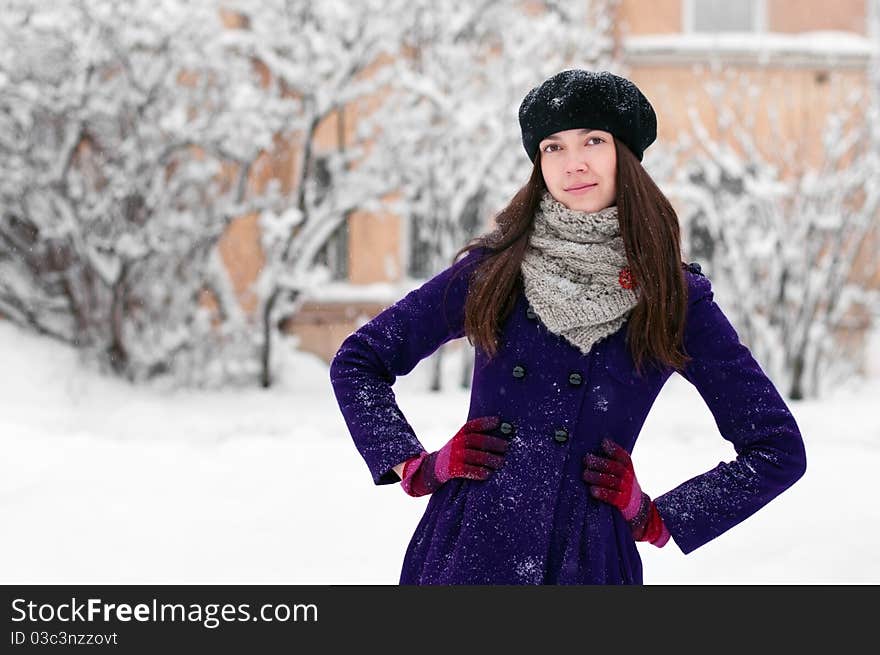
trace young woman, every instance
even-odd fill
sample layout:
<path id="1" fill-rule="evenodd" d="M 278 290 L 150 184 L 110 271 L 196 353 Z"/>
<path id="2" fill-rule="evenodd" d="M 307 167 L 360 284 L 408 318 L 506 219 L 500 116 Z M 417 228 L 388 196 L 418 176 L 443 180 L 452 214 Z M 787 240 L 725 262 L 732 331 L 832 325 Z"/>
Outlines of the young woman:
<path id="1" fill-rule="evenodd" d="M 670 538 L 687 554 L 754 514 L 805 473 L 805 450 L 798 427 L 786 404 L 713 299 L 712 285 L 696 265 L 681 262 L 679 224 L 671 204 L 641 166 L 643 150 L 656 139 L 656 118 L 650 103 L 632 82 L 610 73 L 567 69 L 528 92 L 519 109 L 523 145 L 534 166 L 531 177 L 496 218 L 496 229 L 460 249 L 467 255 L 355 331 L 343 342 L 330 367 L 331 381 L 347 426 L 377 485 L 399 482 L 412 497 L 432 494 L 404 557 L 400 584 L 643 584 L 637 540 L 663 547 Z M 652 499 L 640 488 L 630 455 L 649 410 L 666 380 L 676 371 L 694 385 L 713 414 L 722 437 L 732 443 L 736 456 Z M 395 402 L 392 384 L 445 342 L 465 335 L 476 350 L 468 421 L 440 450 L 427 453 Z"/>

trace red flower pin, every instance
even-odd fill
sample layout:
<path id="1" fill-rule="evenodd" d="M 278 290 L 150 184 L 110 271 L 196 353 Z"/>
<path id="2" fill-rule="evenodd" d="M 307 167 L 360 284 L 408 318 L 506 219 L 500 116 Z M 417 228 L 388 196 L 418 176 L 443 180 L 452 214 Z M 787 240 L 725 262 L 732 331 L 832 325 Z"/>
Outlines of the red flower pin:
<path id="1" fill-rule="evenodd" d="M 638 285 L 637 284 L 628 266 L 627 266 L 620 270 L 619 278 L 619 282 L 620 286 L 626 289 L 631 289 Z"/>

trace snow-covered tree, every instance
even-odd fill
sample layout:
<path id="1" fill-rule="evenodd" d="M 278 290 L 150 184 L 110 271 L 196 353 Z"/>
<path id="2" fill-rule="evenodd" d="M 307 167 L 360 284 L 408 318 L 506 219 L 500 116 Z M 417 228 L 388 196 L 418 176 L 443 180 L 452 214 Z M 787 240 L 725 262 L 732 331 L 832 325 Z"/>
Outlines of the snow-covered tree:
<path id="1" fill-rule="evenodd" d="M 858 357 L 837 334 L 855 316 L 867 317 L 880 298 L 868 283 L 872 272 L 856 266 L 871 233 L 880 228 L 880 152 L 877 130 L 877 103 L 866 102 L 866 89 L 855 88 L 842 106 L 829 113 L 823 130 L 810 130 L 806 140 L 775 140 L 771 145 L 756 142 L 755 118 L 766 113 L 774 120 L 773 134 L 784 134 L 773 108 L 755 109 L 761 95 L 748 76 L 729 70 L 716 74 L 707 89 L 714 100 L 713 112 L 721 139 L 714 139 L 699 113 L 692 107 L 689 116 L 693 131 L 681 137 L 687 160 L 662 187 L 685 203 L 682 219 L 686 252 L 705 265 L 741 337 L 784 392 L 793 399 L 816 397 L 858 370 Z M 818 167 L 811 165 L 805 148 L 814 138 L 822 141 Z"/>
<path id="2" fill-rule="evenodd" d="M 375 153 L 401 193 L 393 208 L 409 223 L 410 250 L 416 257 L 407 270 L 412 277 L 427 277 L 448 266 L 453 255 L 467 240 L 484 230 L 487 217 L 502 208 L 528 178 L 531 168 L 521 145 L 517 109 L 528 90 L 564 68 L 610 69 L 612 2 L 595 0 L 580 2 L 493 0 L 483 2 L 412 0 L 396 18 L 404 28 L 403 56 L 396 60 L 388 98 L 377 116 L 383 128 Z M 432 359 L 432 390 L 441 387 L 442 349 Z M 466 387 L 470 381 L 470 352 L 466 349 L 460 384 Z"/>
<path id="3" fill-rule="evenodd" d="M 198 382 L 210 360 L 215 360 L 223 339 L 235 336 L 236 300 L 223 290 L 229 287 L 214 247 L 231 219 L 254 208 L 246 199 L 250 167 L 278 131 L 295 123 L 296 100 L 284 98 L 277 86 L 265 86 L 248 55 L 237 51 L 222 23 L 216 0 L 134 0 L 122 2 L 111 0 L 7 0 L 0 14 L 0 311 L 5 317 L 96 354 L 117 373 L 136 380 L 167 372 Z M 212 289 L 227 328 L 212 329 L 210 314 L 199 298 Z"/>
<path id="4" fill-rule="evenodd" d="M 318 153 L 316 137 L 320 125 L 329 118 L 357 120 L 361 131 L 369 132 L 369 120 L 361 102 L 382 97 L 391 70 L 383 64 L 398 55 L 402 26 L 398 17 L 408 3 L 404 0 L 365 0 L 361 2 L 294 0 L 229 0 L 223 4 L 246 18 L 247 28 L 234 33 L 236 46 L 262 63 L 272 78 L 300 104 L 297 129 L 285 133 L 296 149 L 295 179 L 288 185 L 279 184 L 280 194 L 274 207 L 266 209 L 261 216 L 261 237 L 265 263 L 255 284 L 261 335 L 261 380 L 264 387 L 272 383 L 272 344 L 279 321 L 298 312 L 307 291 L 327 280 L 327 270 L 314 264 L 316 257 L 353 210 L 381 209 L 380 199 L 395 190 L 379 161 L 370 166 L 361 164 L 366 154 L 364 141 L 350 145 L 342 138 L 338 148 Z"/>

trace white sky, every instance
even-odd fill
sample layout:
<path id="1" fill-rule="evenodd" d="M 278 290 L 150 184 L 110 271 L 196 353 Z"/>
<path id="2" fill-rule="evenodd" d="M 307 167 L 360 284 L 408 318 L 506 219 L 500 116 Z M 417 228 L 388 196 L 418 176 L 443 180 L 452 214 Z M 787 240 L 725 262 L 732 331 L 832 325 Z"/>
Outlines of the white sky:
<path id="1" fill-rule="evenodd" d="M 275 388 L 182 393 L 132 387 L 82 368 L 71 350 L 0 321 L 0 355 L 4 364 L 0 395 L 5 401 L 0 423 L 0 525 L 0 582 L 7 584 L 397 584 L 404 551 L 428 499 L 408 497 L 397 485 L 375 486 L 346 429 L 331 389 L 326 365 L 319 358 L 288 348 L 281 383 Z M 662 550 L 640 543 L 646 584 L 880 583 L 880 505 L 874 480 L 880 465 L 880 353 L 876 345 L 871 356 L 872 379 L 843 388 L 824 402 L 789 402 L 807 442 L 808 472 L 799 482 L 752 517 L 686 557 L 671 540 Z M 696 390 L 675 374 L 658 397 L 633 454 L 641 485 L 654 497 L 688 478 L 735 456 Z M 400 406 L 427 448 L 439 448 L 466 419 L 468 392 L 458 391 L 435 395 L 423 391 L 428 361 L 394 385 Z M 458 364 L 458 356 L 445 358 L 450 370 Z"/>

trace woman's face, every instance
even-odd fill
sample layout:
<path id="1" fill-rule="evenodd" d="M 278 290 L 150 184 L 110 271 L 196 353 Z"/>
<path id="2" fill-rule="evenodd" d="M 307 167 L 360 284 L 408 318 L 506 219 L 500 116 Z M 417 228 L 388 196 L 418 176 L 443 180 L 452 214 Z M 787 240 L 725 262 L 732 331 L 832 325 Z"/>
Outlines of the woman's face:
<path id="1" fill-rule="evenodd" d="M 616 153 L 612 135 L 608 132 L 594 129 L 572 129 L 555 133 L 542 140 L 539 144 L 543 177 L 548 190 L 554 198 L 570 209 L 584 211 L 598 211 L 616 203 Z"/>

